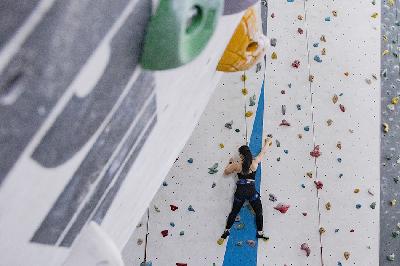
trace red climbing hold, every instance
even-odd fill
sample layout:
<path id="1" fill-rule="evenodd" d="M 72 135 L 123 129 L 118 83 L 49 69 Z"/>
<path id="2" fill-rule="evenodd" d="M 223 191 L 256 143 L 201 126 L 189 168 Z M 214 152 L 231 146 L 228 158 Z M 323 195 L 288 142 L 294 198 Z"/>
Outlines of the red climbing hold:
<path id="1" fill-rule="evenodd" d="M 165 230 L 161 231 L 162 236 L 164 237 L 168 236 L 168 230 Z"/>
<path id="2" fill-rule="evenodd" d="M 271 15 L 271 18 L 274 18 L 275 16 L 275 14 L 273 12 Z"/>
<path id="3" fill-rule="evenodd" d="M 301 246 L 301 250 L 307 251 L 306 252 L 306 256 L 308 257 L 310 255 L 311 251 L 307 243 L 303 243 Z"/>
<path id="4" fill-rule="evenodd" d="M 298 32 L 299 34 L 303 34 L 304 31 L 302 30 L 304 29 L 298 28 Z"/>
<path id="5" fill-rule="evenodd" d="M 172 211 L 176 211 L 178 208 L 178 207 L 174 205 L 170 205 L 170 207 Z"/>
<path id="6" fill-rule="evenodd" d="M 282 213 L 286 213 L 287 211 L 290 207 L 290 205 L 282 204 L 284 203 L 280 203 L 275 207 L 273 208 L 281 212 Z"/>
<path id="7" fill-rule="evenodd" d="M 324 184 L 320 181 L 314 181 L 315 184 L 317 189 L 322 189 L 323 185 Z"/>
<path id="8" fill-rule="evenodd" d="M 176 266 L 187 266 L 187 263 L 176 263 Z"/>
<path id="9" fill-rule="evenodd" d="M 345 112 L 345 108 L 344 105 L 340 104 L 339 107 L 342 112 Z"/>
<path id="10" fill-rule="evenodd" d="M 292 63 L 292 67 L 297 68 L 299 68 L 300 64 L 300 61 L 298 60 L 296 60 Z"/>
<path id="11" fill-rule="evenodd" d="M 319 145 L 315 146 L 313 151 L 310 152 L 310 155 L 313 157 L 318 158 L 322 154 L 319 149 Z"/>
<path id="12" fill-rule="evenodd" d="M 282 120 L 281 124 L 280 122 L 280 126 L 290 126 L 290 123 L 285 120 Z"/>
<path id="13" fill-rule="evenodd" d="M 307 213 L 305 212 L 302 213 L 303 216 L 307 216 Z"/>

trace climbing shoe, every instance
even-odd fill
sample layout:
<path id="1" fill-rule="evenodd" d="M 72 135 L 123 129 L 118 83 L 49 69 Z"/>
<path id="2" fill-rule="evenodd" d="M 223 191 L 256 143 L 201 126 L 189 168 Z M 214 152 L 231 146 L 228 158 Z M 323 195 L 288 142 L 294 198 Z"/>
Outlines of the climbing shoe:
<path id="1" fill-rule="evenodd" d="M 257 231 L 256 238 L 261 239 L 265 241 L 269 240 L 269 237 L 264 235 L 265 234 L 259 234 Z"/>
<path id="2" fill-rule="evenodd" d="M 225 242 L 224 241 L 230 234 L 229 230 L 225 230 L 223 234 L 221 236 L 217 242 L 220 246 L 221 245 Z"/>

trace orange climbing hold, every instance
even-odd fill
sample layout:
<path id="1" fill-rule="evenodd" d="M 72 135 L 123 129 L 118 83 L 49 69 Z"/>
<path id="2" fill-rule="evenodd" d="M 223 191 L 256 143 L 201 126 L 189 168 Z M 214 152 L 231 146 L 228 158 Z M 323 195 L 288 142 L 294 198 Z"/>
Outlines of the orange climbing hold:
<path id="1" fill-rule="evenodd" d="M 264 47 L 264 38 L 260 28 L 261 22 L 254 8 L 249 8 L 245 13 L 241 21 L 237 27 L 220 60 L 217 67 L 217 71 L 230 72 L 234 72 L 247 70 L 254 65 L 259 58 L 263 55 Z"/>

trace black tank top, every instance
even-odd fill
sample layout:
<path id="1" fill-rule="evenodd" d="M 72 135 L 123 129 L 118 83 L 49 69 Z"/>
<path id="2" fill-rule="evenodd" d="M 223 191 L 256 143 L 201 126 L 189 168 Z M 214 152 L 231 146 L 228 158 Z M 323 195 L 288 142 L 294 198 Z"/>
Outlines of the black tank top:
<path id="1" fill-rule="evenodd" d="M 255 178 L 256 172 L 251 172 L 247 174 L 239 173 L 237 174 L 239 179 L 248 179 L 255 180 Z"/>

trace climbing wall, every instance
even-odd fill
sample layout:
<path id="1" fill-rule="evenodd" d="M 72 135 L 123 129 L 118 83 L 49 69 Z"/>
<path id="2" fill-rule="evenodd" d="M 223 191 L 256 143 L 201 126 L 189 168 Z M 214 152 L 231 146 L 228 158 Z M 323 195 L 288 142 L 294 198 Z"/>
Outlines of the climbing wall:
<path id="1" fill-rule="evenodd" d="M 240 94 L 239 75 L 225 74 L 193 134 L 171 170 L 149 208 L 150 212 L 147 258 L 155 265 L 241 265 L 379 265 L 379 213 L 380 209 L 379 166 L 380 60 L 379 55 L 380 3 L 360 1 L 286 1 L 268 1 L 268 35 L 270 42 L 267 51 L 264 87 L 255 87 L 258 96 L 263 96 L 264 102 L 257 98 L 257 107 L 263 106 L 261 117 L 255 108 L 244 126 L 236 123 L 243 118 L 243 106 L 247 101 L 239 100 Z M 234 183 L 231 177 L 224 179 L 220 173 L 227 159 L 246 138 L 251 145 L 269 134 L 273 135 L 274 143 L 261 166 L 258 176 L 264 212 L 265 232 L 272 238 L 267 242 L 250 242 L 253 222 L 246 220 L 248 207 L 244 207 L 228 241 L 222 246 L 215 245 L 215 241 L 221 233 L 232 202 Z M 233 129 L 246 126 L 248 134 L 236 135 L 222 126 L 231 119 L 228 115 L 234 118 Z M 257 81 L 260 75 L 247 73 L 248 82 Z M 217 162 L 219 171 L 211 175 L 206 172 Z M 289 207 L 287 211 L 279 211 L 278 205 Z M 228 99 L 235 107 L 221 104 Z M 135 235 L 129 243 L 137 243 Z M 219 143 L 224 143 L 224 148 L 219 150 Z"/>
<path id="2" fill-rule="evenodd" d="M 381 265 L 393 265 L 399 263 L 400 253 L 400 209 L 396 203 L 399 199 L 399 159 L 400 139 L 399 130 L 400 126 L 399 121 L 398 98 L 400 96 L 399 83 L 399 60 L 398 56 L 399 26 L 399 11 L 400 5 L 399 1 L 383 1 L 382 6 L 381 51 L 382 55 L 381 66 L 381 74 L 382 96 L 381 100 L 382 122 L 388 126 L 388 130 L 383 131 L 381 138 L 381 193 L 380 248 L 380 259 Z"/>

